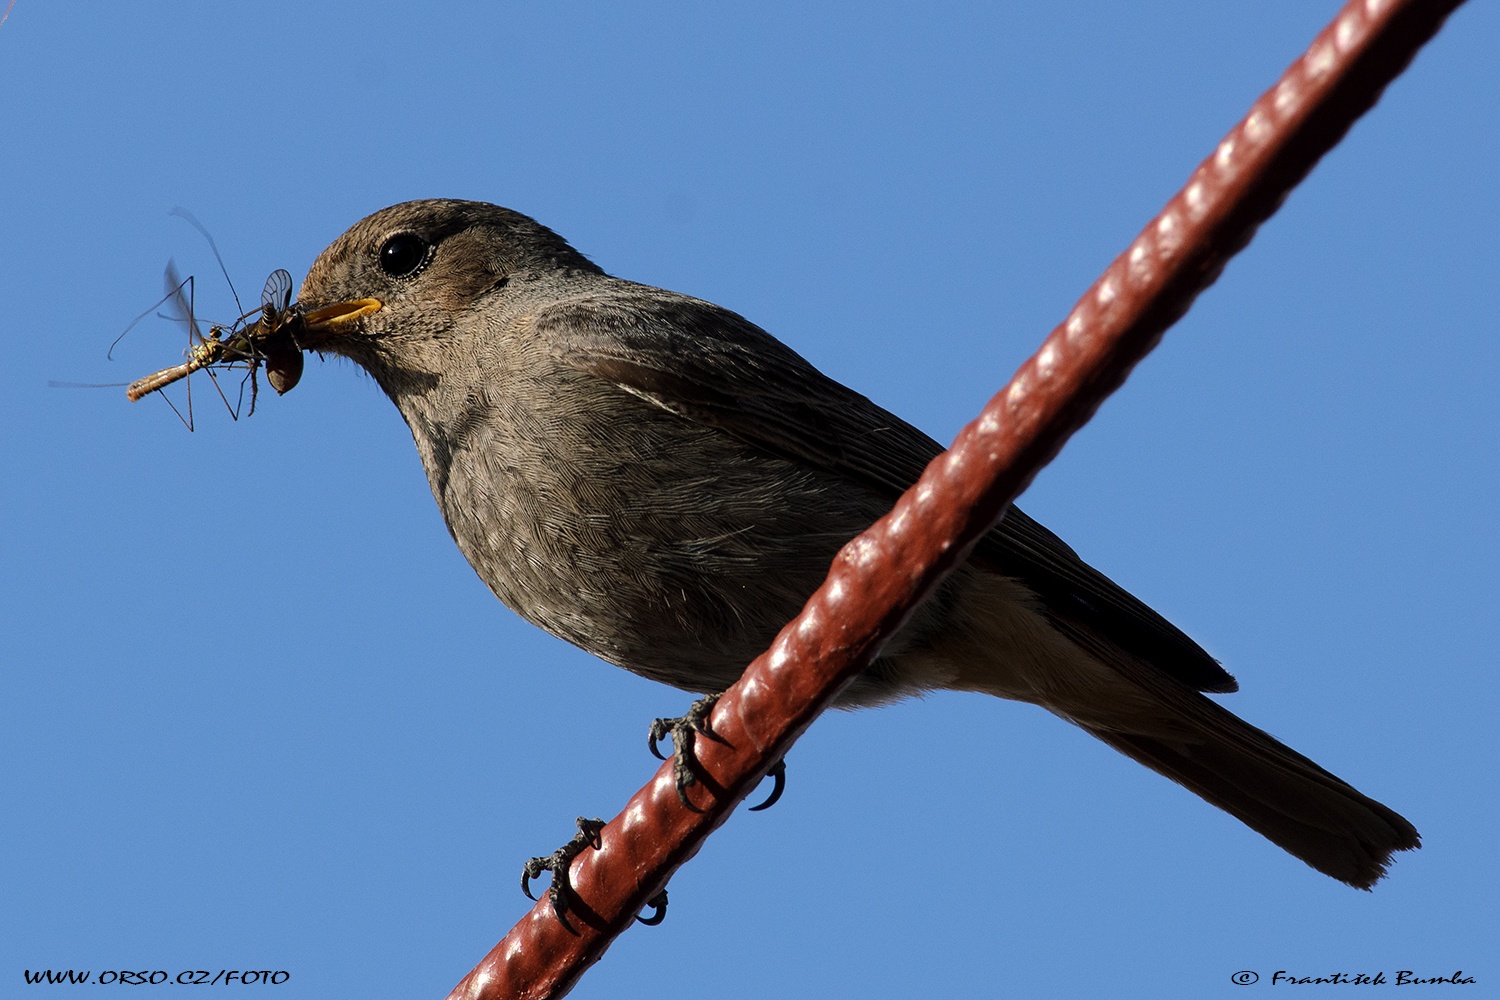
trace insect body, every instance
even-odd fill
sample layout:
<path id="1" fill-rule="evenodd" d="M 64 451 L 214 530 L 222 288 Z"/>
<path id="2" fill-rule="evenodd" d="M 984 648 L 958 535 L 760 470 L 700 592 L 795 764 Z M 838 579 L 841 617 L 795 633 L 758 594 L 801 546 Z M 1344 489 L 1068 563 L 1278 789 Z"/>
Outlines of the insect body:
<path id="1" fill-rule="evenodd" d="M 160 370 L 150 375 L 132 382 L 127 388 L 127 398 L 134 401 L 174 383 L 198 370 L 218 364 L 227 364 L 232 362 L 242 346 L 239 339 L 229 342 L 222 340 L 223 329 L 215 325 L 208 336 L 189 350 L 189 360 L 185 363 Z"/>

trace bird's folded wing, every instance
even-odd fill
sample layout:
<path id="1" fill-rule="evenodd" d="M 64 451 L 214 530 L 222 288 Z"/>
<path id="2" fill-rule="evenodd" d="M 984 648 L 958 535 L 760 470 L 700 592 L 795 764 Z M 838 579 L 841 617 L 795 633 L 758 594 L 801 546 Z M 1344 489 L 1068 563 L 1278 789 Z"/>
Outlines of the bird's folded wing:
<path id="1" fill-rule="evenodd" d="M 743 442 L 777 456 L 836 473 L 894 501 L 919 478 L 926 465 L 944 450 L 935 440 L 858 393 L 823 375 L 804 359 L 743 317 L 707 302 L 648 287 L 624 284 L 608 293 L 571 298 L 535 315 L 536 332 L 566 363 L 682 417 L 719 428 Z M 1041 600 L 1045 613 L 1108 663 L 1112 644 L 1200 691 L 1234 691 L 1235 680 L 1183 632 L 1086 563 L 1056 536 L 1014 506 L 976 547 L 973 559 L 1028 586 Z"/>

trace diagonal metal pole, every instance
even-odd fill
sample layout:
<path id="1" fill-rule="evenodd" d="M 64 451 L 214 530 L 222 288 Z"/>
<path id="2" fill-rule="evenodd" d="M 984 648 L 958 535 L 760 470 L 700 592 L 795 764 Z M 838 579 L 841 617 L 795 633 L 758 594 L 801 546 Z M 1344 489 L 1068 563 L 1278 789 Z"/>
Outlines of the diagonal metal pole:
<path id="1" fill-rule="evenodd" d="M 449 1000 L 562 997 L 733 810 L 849 681 L 857 674 L 1053 456 L 1151 349 L 1318 161 L 1372 105 L 1462 0 L 1351 0 L 1190 177 L 1186 185 L 1090 288 L 1037 351 L 886 516 L 838 553 L 827 579 L 802 610 L 717 704 L 712 726 L 723 742 L 699 740 L 700 783 L 691 787 L 698 813 L 677 801 L 670 762 L 605 826 L 598 850 L 584 850 L 570 870 L 581 904 L 568 912 L 572 931 L 561 925 L 544 897 L 453 990 Z"/>

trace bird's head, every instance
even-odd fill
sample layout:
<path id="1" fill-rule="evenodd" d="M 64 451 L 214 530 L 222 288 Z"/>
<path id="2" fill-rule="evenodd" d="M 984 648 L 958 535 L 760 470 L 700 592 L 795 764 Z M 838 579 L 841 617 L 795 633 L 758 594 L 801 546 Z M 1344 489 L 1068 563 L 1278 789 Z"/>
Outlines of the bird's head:
<path id="1" fill-rule="evenodd" d="M 378 211 L 355 224 L 319 255 L 311 267 L 297 297 L 304 321 L 297 340 L 304 349 L 341 355 L 356 361 L 391 390 L 391 381 L 440 369 L 441 354 L 467 326 L 462 320 L 492 296 L 503 295 L 563 272 L 600 274 L 599 269 L 555 233 L 526 216 L 489 203 L 432 198 L 403 203 Z"/>

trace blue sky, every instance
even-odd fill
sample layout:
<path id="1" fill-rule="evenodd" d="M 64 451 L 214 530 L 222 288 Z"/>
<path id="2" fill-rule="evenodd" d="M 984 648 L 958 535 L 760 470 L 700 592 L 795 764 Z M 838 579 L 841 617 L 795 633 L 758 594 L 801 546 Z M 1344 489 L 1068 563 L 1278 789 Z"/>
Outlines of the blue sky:
<path id="1" fill-rule="evenodd" d="M 20 984 L 23 969 L 288 969 L 279 997 L 441 996 L 529 906 L 516 887 L 521 863 L 567 838 L 576 814 L 612 816 L 655 769 L 643 743 L 649 719 L 682 710 L 687 696 L 612 669 L 526 625 L 494 600 L 449 541 L 398 413 L 356 368 L 312 360 L 298 390 L 234 424 L 195 379 L 196 434 L 156 399 L 129 405 L 120 390 L 55 390 L 47 381 L 124 382 L 178 359 L 183 337 L 170 323 L 143 322 L 106 362 L 109 341 L 156 297 L 168 256 L 198 277 L 198 313 L 224 321 L 237 311 L 199 235 L 168 211 L 185 205 L 210 228 L 247 303 L 276 266 L 300 278 L 319 250 L 365 213 L 413 197 L 493 200 L 538 217 L 612 273 L 717 300 L 762 324 L 824 370 L 949 441 L 1337 8 L 1332 2 L 710 5 L 125 4 L 78 7 L 20 0 L 0 32 L 1 233 L 0 504 L 0 749 L 0 984 Z M 768 813 L 737 814 L 675 879 L 667 923 L 626 933 L 574 996 L 1250 996 L 1235 971 L 1471 973 L 1496 992 L 1496 601 L 1500 594 L 1497 331 L 1500 9 L 1463 9 L 1023 498 L 1023 507 L 1221 657 L 1243 686 L 1225 704 L 1414 820 L 1426 842 L 1369 895 L 1322 877 L 1195 798 L 1036 709 L 954 694 L 820 720 L 792 752 L 788 795 Z"/>

